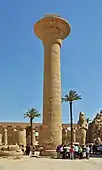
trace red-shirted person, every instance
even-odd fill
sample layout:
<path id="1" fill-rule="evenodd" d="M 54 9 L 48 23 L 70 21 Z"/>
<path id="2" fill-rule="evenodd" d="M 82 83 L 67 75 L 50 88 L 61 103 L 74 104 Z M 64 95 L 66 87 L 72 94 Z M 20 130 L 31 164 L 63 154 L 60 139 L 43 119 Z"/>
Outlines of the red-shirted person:
<path id="1" fill-rule="evenodd" d="M 73 146 L 71 146 L 70 151 L 70 159 L 74 159 L 74 155 L 75 151 Z"/>

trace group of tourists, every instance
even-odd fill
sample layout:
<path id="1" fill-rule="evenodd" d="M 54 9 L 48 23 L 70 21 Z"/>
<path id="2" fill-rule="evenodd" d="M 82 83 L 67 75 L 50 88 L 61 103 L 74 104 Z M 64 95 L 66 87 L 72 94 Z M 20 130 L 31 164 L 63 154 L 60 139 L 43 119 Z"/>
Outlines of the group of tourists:
<path id="1" fill-rule="evenodd" d="M 89 144 L 83 145 L 85 146 L 81 146 L 78 144 L 69 145 L 71 144 L 66 145 L 62 144 L 60 145 L 58 145 L 56 149 L 57 154 L 57 158 L 62 159 L 86 159 L 84 158 L 89 159 L 89 156 L 95 156 L 93 155 L 97 156 L 98 154 L 98 156 L 102 155 L 102 145 Z M 33 155 L 31 156 L 35 155 L 35 147 L 33 146 L 31 146 L 27 144 L 27 145 L 25 148 L 23 145 L 21 146 L 20 147 L 21 150 L 23 155 Z"/>
<path id="2" fill-rule="evenodd" d="M 23 145 L 21 146 L 20 147 L 22 151 L 23 154 L 26 155 L 30 155 L 32 153 L 33 155 L 35 151 L 35 147 L 33 145 L 31 148 L 31 146 L 27 144 L 25 149 Z"/>
<path id="3" fill-rule="evenodd" d="M 78 158 L 81 159 L 85 158 L 89 159 L 90 149 L 90 148 L 87 144 L 86 146 L 72 145 L 62 145 L 64 144 L 57 146 L 56 150 L 57 154 L 57 158 L 61 159 L 59 158 L 66 159 L 74 159 Z"/>

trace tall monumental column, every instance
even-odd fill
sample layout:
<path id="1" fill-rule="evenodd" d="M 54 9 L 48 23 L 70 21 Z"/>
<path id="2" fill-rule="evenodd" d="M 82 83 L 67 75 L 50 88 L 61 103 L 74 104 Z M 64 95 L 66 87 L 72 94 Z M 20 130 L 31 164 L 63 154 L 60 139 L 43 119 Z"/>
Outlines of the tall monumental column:
<path id="1" fill-rule="evenodd" d="M 70 31 L 70 27 L 67 21 L 60 17 L 61 16 L 53 15 L 46 15 L 45 17 L 41 19 L 36 23 L 34 27 L 34 31 L 37 37 L 41 40 L 42 40 L 44 47 L 44 76 L 43 97 L 43 124 L 40 130 L 39 137 L 39 145 L 43 147 L 43 149 L 41 153 L 41 155 L 52 156 L 56 155 L 56 148 L 62 141 L 62 132 L 61 111 L 61 85 L 60 64 L 60 49 L 62 44 L 62 40 L 66 38 L 69 35 Z"/>

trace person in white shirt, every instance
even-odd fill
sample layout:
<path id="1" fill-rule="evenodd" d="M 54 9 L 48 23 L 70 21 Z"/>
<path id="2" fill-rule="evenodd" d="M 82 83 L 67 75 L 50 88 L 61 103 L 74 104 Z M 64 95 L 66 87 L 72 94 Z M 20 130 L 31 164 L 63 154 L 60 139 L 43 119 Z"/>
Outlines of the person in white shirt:
<path id="1" fill-rule="evenodd" d="M 79 157 L 78 156 L 78 151 L 79 149 L 77 145 L 74 146 L 75 154 L 75 158 Z"/>
<path id="2" fill-rule="evenodd" d="M 86 158 L 89 159 L 89 157 L 90 149 L 88 145 L 86 147 Z"/>

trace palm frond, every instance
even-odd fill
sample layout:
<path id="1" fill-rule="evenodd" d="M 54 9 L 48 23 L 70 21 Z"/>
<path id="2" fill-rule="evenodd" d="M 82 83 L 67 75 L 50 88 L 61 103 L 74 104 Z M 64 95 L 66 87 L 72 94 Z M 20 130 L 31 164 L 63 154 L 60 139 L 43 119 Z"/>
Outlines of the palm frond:
<path id="1" fill-rule="evenodd" d="M 66 100 L 65 96 L 64 98 L 61 98 L 61 102 L 67 101 Z"/>
<path id="2" fill-rule="evenodd" d="M 81 95 L 77 95 L 77 93 L 74 97 L 73 95 L 73 101 L 76 100 L 81 100 L 82 99 Z"/>
<path id="3" fill-rule="evenodd" d="M 64 100 L 63 96 L 61 99 L 61 102 L 65 101 Z"/>
<path id="4" fill-rule="evenodd" d="M 34 119 L 41 116 L 39 112 L 34 108 L 30 109 L 32 110 L 27 110 L 29 111 L 24 114 L 24 118 Z"/>
<path id="5" fill-rule="evenodd" d="M 63 102 L 68 102 L 82 99 L 81 95 L 80 94 L 79 96 L 75 90 L 70 90 L 69 93 L 64 96 L 64 98 L 62 98 L 62 102 L 65 101 Z"/>
<path id="6" fill-rule="evenodd" d="M 29 112 L 27 112 L 24 114 L 24 118 L 28 118 L 27 117 L 29 118 L 30 116 Z"/>

